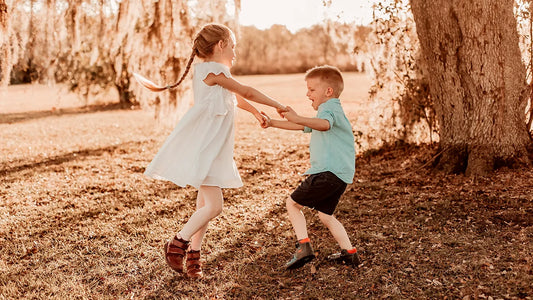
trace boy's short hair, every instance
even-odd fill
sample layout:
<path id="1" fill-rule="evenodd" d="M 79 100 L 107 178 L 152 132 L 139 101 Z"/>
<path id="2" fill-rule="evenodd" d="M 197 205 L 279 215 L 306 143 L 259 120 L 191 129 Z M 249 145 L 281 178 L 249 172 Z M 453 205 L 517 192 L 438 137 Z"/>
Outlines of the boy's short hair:
<path id="1" fill-rule="evenodd" d="M 334 91 L 333 96 L 338 98 L 342 92 L 344 87 L 343 77 L 340 71 L 337 67 L 326 65 L 321 66 L 317 66 L 313 68 L 308 70 L 305 75 L 305 80 L 312 78 L 318 78 L 321 80 L 326 82 Z"/>

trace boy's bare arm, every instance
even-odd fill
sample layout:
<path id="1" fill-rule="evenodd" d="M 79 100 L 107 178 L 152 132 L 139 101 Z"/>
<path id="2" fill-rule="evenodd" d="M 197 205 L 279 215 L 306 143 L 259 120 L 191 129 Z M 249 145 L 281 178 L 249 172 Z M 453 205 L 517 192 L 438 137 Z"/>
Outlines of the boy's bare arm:
<path id="1" fill-rule="evenodd" d="M 273 127 L 281 129 L 290 130 L 303 130 L 304 126 L 288 121 L 284 120 L 280 120 L 272 119 L 267 115 L 263 112 L 260 113 L 265 117 L 266 121 L 266 122 L 265 126 L 261 126 L 264 128 Z"/>
<path id="2" fill-rule="evenodd" d="M 281 120 L 271 120 L 272 127 L 289 130 L 304 130 L 304 126 L 289 121 Z"/>
<path id="3" fill-rule="evenodd" d="M 299 125 L 308 127 L 315 130 L 322 131 L 326 131 L 330 129 L 330 124 L 328 120 L 317 118 L 310 118 L 301 116 L 296 113 L 292 108 L 287 106 L 288 112 L 283 113 L 284 117 L 290 122 Z"/>

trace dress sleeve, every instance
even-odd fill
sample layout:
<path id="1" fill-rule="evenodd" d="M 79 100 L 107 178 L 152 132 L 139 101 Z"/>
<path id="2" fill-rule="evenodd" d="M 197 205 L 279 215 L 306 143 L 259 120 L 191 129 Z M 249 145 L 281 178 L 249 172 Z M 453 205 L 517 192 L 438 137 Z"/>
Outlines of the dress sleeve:
<path id="1" fill-rule="evenodd" d="M 230 71 L 228 67 L 222 64 L 214 62 L 208 62 L 210 63 L 205 63 L 200 70 L 196 70 L 201 74 L 197 74 L 199 75 L 201 80 L 203 80 L 210 74 L 218 75 L 222 73 L 228 78 L 232 78 Z"/>
<path id="2" fill-rule="evenodd" d="M 232 77 L 228 67 L 222 64 L 214 62 L 207 62 L 196 65 L 194 71 L 194 76 L 202 81 L 210 74 L 218 75 L 222 73 L 228 78 Z M 208 105 L 208 113 L 213 116 L 224 116 L 228 113 L 228 109 L 223 98 L 224 93 L 220 94 L 221 99 L 217 99 L 217 101 L 211 101 L 210 105 Z M 223 88 L 219 86 L 218 87 L 212 86 L 211 89 L 216 88 Z"/>

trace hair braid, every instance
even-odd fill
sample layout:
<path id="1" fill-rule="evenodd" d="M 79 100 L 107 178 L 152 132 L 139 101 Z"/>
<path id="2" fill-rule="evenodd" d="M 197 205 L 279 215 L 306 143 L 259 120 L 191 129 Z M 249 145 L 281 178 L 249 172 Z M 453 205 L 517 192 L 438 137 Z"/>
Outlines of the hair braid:
<path id="1" fill-rule="evenodd" d="M 178 82 L 172 85 L 167 86 L 166 88 L 168 89 L 172 89 L 177 87 L 185 78 L 189 71 L 193 61 L 197 53 L 197 49 L 195 48 L 194 47 L 190 57 L 184 72 Z"/>
<path id="2" fill-rule="evenodd" d="M 213 23 L 205 25 L 195 37 L 190 57 L 183 74 L 179 80 L 174 85 L 160 86 L 156 84 L 136 73 L 133 73 L 134 77 L 145 87 L 150 90 L 156 92 L 175 88 L 182 83 L 189 71 L 194 60 L 195 56 L 197 56 L 202 59 L 206 59 L 212 55 L 214 51 L 214 47 L 221 41 L 225 44 L 233 37 L 233 34 L 229 28 L 223 25 Z"/>

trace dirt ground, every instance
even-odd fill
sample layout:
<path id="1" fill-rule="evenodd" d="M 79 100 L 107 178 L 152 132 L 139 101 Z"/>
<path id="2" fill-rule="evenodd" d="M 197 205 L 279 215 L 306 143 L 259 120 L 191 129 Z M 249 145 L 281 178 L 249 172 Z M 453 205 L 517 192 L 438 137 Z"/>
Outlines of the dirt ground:
<path id="1" fill-rule="evenodd" d="M 142 173 L 172 128 L 159 127 L 150 111 L 114 109 L 112 105 L 80 108 L 71 101 L 40 97 L 41 93 L 32 91 L 31 97 L 11 98 L 13 90 L 0 96 L 0 138 L 0 299 L 379 299 L 533 299 L 533 169 L 500 169 L 492 177 L 474 179 L 459 175 L 445 175 L 431 171 L 428 163 L 436 153 L 436 147 L 412 145 L 362 152 L 358 155 L 355 182 L 349 185 L 336 211 L 336 216 L 345 226 L 364 263 L 358 269 L 329 263 L 325 256 L 338 250 L 336 243 L 312 210 L 305 210 L 311 239 L 318 258 L 297 271 L 285 271 L 283 266 L 293 253 L 295 238 L 285 212 L 284 201 L 303 178 L 299 174 L 308 169 L 308 135 L 272 129 L 260 130 L 252 117 L 240 111 L 237 120 L 235 158 L 245 187 L 224 190 L 225 206 L 223 213 L 211 222 L 203 247 L 205 279 L 195 281 L 177 275 L 168 268 L 163 257 L 162 246 L 184 223 L 194 210 L 196 192 L 194 188 L 180 188 L 170 183 L 148 179 Z M 291 75 L 242 77 L 242 81 L 251 84 L 308 115 L 314 114 L 305 97 L 305 89 L 302 74 Z M 355 130 L 366 108 L 364 100 L 368 79 L 361 75 L 350 74 L 343 104 Z M 13 87 L 21 94 L 27 87 Z M 263 109 L 272 116 L 272 109 Z M 37 87 L 49 92 L 48 87 Z"/>

